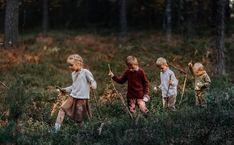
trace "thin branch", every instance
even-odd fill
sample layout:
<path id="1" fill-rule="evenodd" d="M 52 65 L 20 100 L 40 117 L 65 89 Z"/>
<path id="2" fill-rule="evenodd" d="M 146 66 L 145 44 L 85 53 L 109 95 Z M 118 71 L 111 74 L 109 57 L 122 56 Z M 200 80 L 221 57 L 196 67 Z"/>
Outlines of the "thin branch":
<path id="1" fill-rule="evenodd" d="M 2 84 L 5 88 L 9 89 L 9 87 L 2 82 L 0 80 L 0 84 Z"/>
<path id="2" fill-rule="evenodd" d="M 122 94 L 119 93 L 116 88 L 111 78 L 111 83 L 113 87 L 113 89 L 114 89 L 116 93 L 119 97 L 123 105 L 131 118 L 132 120 L 133 118 L 133 117 L 126 104 L 125 103 L 124 99 L 122 95 Z M 109 71 L 111 71 L 110 65 L 108 64 Z"/>
<path id="3" fill-rule="evenodd" d="M 185 74 L 188 73 L 186 71 L 181 68 L 178 67 L 170 63 L 168 64 L 177 70 Z"/>

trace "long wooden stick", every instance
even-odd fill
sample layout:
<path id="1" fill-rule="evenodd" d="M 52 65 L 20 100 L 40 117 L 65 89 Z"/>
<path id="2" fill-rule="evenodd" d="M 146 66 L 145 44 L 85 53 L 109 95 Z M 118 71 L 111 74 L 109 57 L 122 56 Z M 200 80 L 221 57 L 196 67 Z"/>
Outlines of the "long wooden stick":
<path id="1" fill-rule="evenodd" d="M 170 63 L 168 64 L 177 70 L 185 74 L 188 73 L 186 71 L 181 68 L 177 67 L 174 65 Z"/>
<path id="2" fill-rule="evenodd" d="M 111 78 L 111 83 L 113 87 L 116 92 L 116 93 L 119 97 L 123 105 L 131 118 L 132 120 L 133 118 L 133 117 L 126 104 L 125 103 L 124 99 L 122 95 L 122 94 L 119 93 L 116 88 L 114 84 L 112 79 Z M 110 64 L 108 64 L 109 71 L 111 71 Z"/>
<path id="3" fill-rule="evenodd" d="M 182 101 L 184 94 L 187 80 L 188 76 L 188 72 L 185 76 L 185 77 L 182 90 L 181 98 L 179 104 L 180 105 Z"/>
<path id="4" fill-rule="evenodd" d="M 181 98 L 179 104 L 180 105 L 183 99 L 184 94 L 187 80 L 189 71 L 189 69 L 191 68 L 187 67 L 184 81 L 182 91 Z M 189 61 L 192 62 L 192 60 Z"/>
<path id="5" fill-rule="evenodd" d="M 171 80 L 171 76 L 173 75 L 170 75 L 169 78 L 169 82 L 167 91 L 166 96 L 167 109 L 168 107 L 169 109 L 169 103 L 168 105 L 169 99 L 169 95 L 168 97 L 170 86 L 171 86 L 170 82 Z"/>
<path id="6" fill-rule="evenodd" d="M 93 96 L 94 98 L 97 111 L 97 115 L 99 120 L 101 120 L 101 115 L 100 108 L 99 108 L 97 99 L 95 91 L 93 89 L 92 93 L 93 91 Z"/>

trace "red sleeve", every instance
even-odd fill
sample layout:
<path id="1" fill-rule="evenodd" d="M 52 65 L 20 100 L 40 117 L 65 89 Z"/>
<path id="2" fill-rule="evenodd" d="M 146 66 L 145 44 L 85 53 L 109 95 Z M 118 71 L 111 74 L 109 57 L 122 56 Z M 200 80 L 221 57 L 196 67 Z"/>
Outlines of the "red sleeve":
<path id="1" fill-rule="evenodd" d="M 143 74 L 142 80 L 144 89 L 144 93 L 145 95 L 149 95 L 149 82 L 145 73 L 143 69 L 142 72 L 142 76 Z"/>
<path id="2" fill-rule="evenodd" d="M 128 70 L 127 69 L 121 77 L 117 77 L 117 76 L 112 77 L 113 80 L 118 83 L 121 84 L 125 83 L 128 79 L 127 74 L 128 74 Z"/>

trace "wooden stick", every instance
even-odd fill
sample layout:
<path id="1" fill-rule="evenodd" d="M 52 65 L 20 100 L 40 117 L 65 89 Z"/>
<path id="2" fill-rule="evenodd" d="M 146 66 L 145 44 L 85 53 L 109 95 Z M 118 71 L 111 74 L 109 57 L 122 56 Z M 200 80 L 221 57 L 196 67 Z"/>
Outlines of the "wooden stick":
<path id="1" fill-rule="evenodd" d="M 182 101 L 184 95 L 186 83 L 187 82 L 188 74 L 186 74 L 185 77 L 182 90 L 181 98 L 179 104 L 180 105 Z"/>
<path id="2" fill-rule="evenodd" d="M 168 64 L 177 70 L 185 74 L 188 73 L 186 71 L 182 69 L 177 67 L 174 65 L 170 63 Z"/>
<path id="3" fill-rule="evenodd" d="M 104 124 L 103 121 L 98 129 L 97 129 L 99 133 L 97 134 L 101 135 Z"/>
<path id="4" fill-rule="evenodd" d="M 2 82 L 0 80 L 0 82 L 5 88 L 9 89 L 9 87 Z"/>
<path id="5" fill-rule="evenodd" d="M 122 94 L 119 93 L 116 88 L 114 84 L 112 79 L 111 78 L 111 83 L 113 87 L 116 92 L 116 93 L 119 97 L 123 105 L 131 118 L 132 120 L 133 118 L 133 117 L 126 104 L 125 103 L 124 99 L 122 95 Z M 109 71 L 111 71 L 110 65 L 108 64 Z"/>
<path id="6" fill-rule="evenodd" d="M 101 113 L 99 108 L 97 99 L 95 91 L 94 90 L 92 91 L 93 93 L 94 98 L 97 111 L 97 115 L 99 120 L 101 120 Z"/>

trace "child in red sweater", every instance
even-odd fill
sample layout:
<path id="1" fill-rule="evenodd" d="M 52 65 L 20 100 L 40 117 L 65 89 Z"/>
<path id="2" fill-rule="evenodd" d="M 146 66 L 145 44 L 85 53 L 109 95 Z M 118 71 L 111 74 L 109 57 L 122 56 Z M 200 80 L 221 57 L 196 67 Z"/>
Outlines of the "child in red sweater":
<path id="1" fill-rule="evenodd" d="M 128 88 L 127 97 L 128 107 L 131 113 L 135 113 L 136 111 L 136 107 L 137 105 L 144 114 L 145 114 L 149 111 L 146 106 L 145 101 L 146 103 L 149 99 L 149 82 L 143 69 L 139 67 L 138 62 L 136 57 L 132 56 L 128 56 L 126 59 L 126 63 L 128 67 L 128 68 L 121 77 L 118 77 L 114 75 L 110 70 L 109 72 L 109 76 L 116 82 L 120 84 L 122 84 L 128 81 Z"/>

